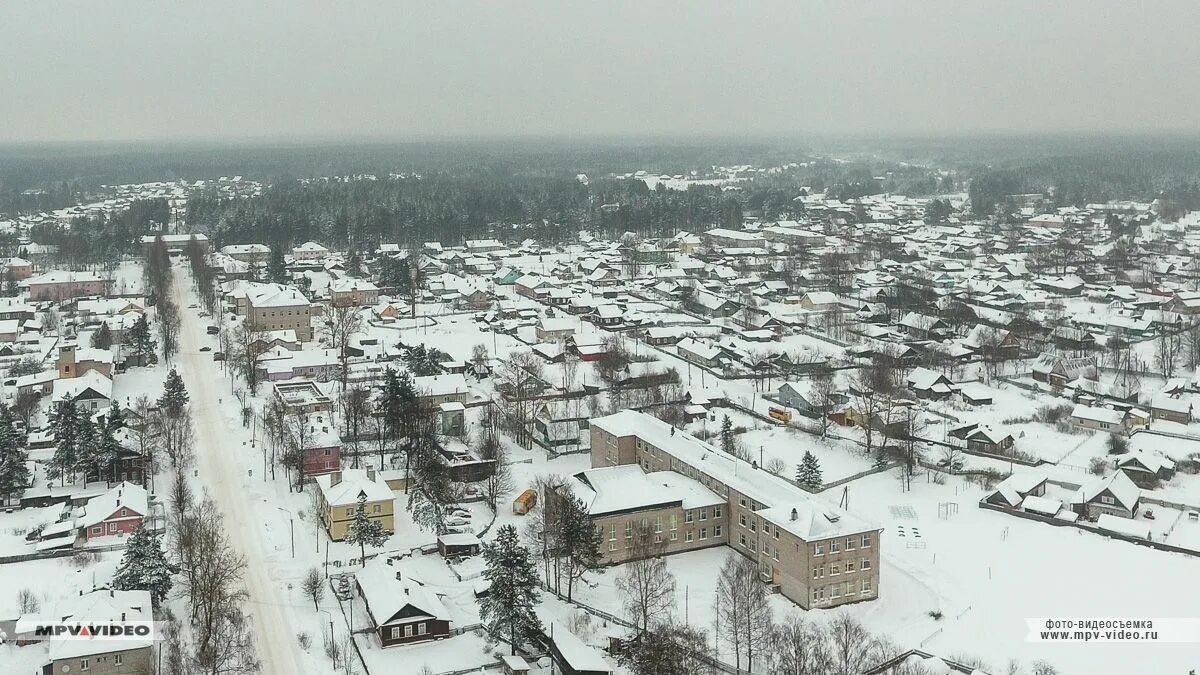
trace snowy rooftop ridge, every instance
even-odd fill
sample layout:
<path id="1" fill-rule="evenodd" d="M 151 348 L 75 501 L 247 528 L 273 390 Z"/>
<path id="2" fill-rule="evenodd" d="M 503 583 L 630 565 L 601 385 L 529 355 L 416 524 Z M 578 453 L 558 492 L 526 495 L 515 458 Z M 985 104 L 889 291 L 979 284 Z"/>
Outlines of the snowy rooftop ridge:
<path id="1" fill-rule="evenodd" d="M 673 427 L 649 415 L 634 410 L 625 410 L 590 421 L 592 425 L 618 437 L 636 436 L 738 492 L 766 506 L 763 516 L 800 536 L 818 538 L 852 532 L 876 531 L 883 528 L 858 518 L 817 496 L 809 494 L 782 478 L 759 468 L 754 464 L 729 455 L 685 432 L 677 432 Z M 793 508 L 797 511 L 797 521 L 790 520 Z M 808 517 L 806 521 L 798 517 L 802 514 Z M 807 528 L 796 524 L 805 523 Z"/>

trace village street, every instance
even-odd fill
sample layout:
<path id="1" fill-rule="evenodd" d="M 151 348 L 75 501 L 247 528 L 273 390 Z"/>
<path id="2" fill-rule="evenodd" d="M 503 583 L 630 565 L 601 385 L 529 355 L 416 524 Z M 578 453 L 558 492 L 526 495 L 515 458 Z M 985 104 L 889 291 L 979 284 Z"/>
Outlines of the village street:
<path id="1" fill-rule="evenodd" d="M 271 577 L 267 565 L 267 540 L 248 516 L 256 509 L 251 492 L 239 488 L 243 469 L 237 465 L 233 448 L 238 447 L 249 433 L 239 427 L 234 429 L 221 415 L 221 404 L 231 396 L 223 390 L 224 381 L 210 351 L 200 352 L 202 346 L 211 346 L 205 338 L 205 321 L 196 309 L 183 309 L 178 367 L 189 392 L 195 432 L 195 466 L 201 482 L 223 515 L 231 543 L 246 559 L 245 588 L 249 595 L 246 610 L 251 616 L 264 675 L 295 675 L 306 672 L 286 613 L 288 606 L 281 587 L 282 581 Z M 174 290 L 178 307 L 185 308 L 197 301 L 185 268 L 177 267 L 175 274 Z"/>

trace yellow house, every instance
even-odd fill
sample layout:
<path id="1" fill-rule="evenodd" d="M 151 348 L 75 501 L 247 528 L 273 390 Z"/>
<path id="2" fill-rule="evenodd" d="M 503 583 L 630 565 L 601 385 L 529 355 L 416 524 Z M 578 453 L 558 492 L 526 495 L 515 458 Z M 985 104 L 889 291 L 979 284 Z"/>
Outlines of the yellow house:
<path id="1" fill-rule="evenodd" d="M 318 489 L 318 506 L 323 523 L 330 538 L 335 541 L 343 541 L 358 509 L 360 496 L 364 498 L 363 508 L 369 518 L 380 522 L 385 533 L 394 533 L 394 495 L 386 482 L 373 468 L 363 469 L 349 469 L 318 476 L 316 482 Z"/>

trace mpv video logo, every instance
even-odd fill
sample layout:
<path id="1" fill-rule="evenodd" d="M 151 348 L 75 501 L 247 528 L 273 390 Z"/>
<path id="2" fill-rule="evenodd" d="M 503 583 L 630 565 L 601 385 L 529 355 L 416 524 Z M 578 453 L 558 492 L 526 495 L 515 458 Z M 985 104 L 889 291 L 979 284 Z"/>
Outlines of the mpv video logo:
<path id="1" fill-rule="evenodd" d="M 21 619 L 16 624 L 15 629 L 18 639 L 35 641 L 42 640 L 129 640 L 142 642 L 155 640 L 158 633 L 155 621 L 47 621 L 28 619 Z"/>

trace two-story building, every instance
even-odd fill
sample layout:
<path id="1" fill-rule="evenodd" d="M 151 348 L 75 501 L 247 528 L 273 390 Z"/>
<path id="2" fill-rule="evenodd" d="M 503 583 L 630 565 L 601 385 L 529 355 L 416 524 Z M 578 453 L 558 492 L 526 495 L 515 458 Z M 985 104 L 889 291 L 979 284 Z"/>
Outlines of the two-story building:
<path id="1" fill-rule="evenodd" d="M 629 464 L 591 469 L 574 475 L 560 489 L 583 502 L 592 521 L 598 528 L 602 542 L 602 558 L 605 563 L 620 563 L 634 558 L 639 550 L 638 537 L 647 535 L 662 555 L 727 544 L 729 531 L 727 501 L 692 478 L 670 471 L 645 472 L 640 465 Z M 546 508 L 554 508 L 556 502 L 550 497 Z"/>
<path id="2" fill-rule="evenodd" d="M 720 450 L 647 414 L 626 410 L 591 421 L 591 458 L 593 468 L 638 464 L 648 474 L 667 471 L 684 475 L 722 498 L 723 535 L 734 550 L 756 561 L 764 581 L 804 608 L 835 606 L 877 598 L 879 590 L 879 551 L 881 528 L 807 493 L 786 480 Z"/>
<path id="3" fill-rule="evenodd" d="M 380 289 L 373 283 L 367 280 L 348 277 L 343 277 L 332 281 L 329 286 L 330 300 L 331 305 L 335 307 L 368 307 L 373 306 L 378 302 L 380 295 Z"/>
<path id="4" fill-rule="evenodd" d="M 318 476 L 315 481 L 318 489 L 318 512 L 331 540 L 343 541 L 358 510 L 360 497 L 364 500 L 363 509 L 368 518 L 380 522 L 384 532 L 390 534 L 394 532 L 394 496 L 387 484 L 374 468 L 366 469 L 347 469 Z"/>
<path id="5" fill-rule="evenodd" d="M 258 331 L 293 330 L 302 343 L 312 341 L 314 336 L 311 323 L 312 309 L 310 301 L 299 291 L 293 288 L 273 289 L 263 294 L 252 294 L 247 297 L 246 323 L 251 330 Z"/>

